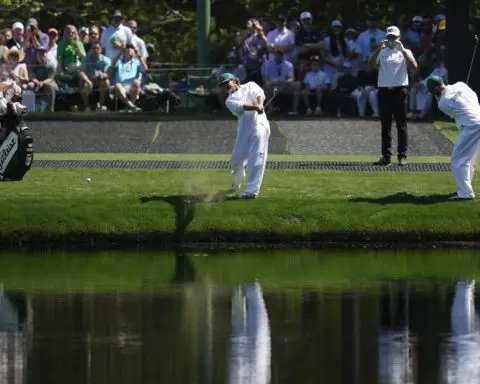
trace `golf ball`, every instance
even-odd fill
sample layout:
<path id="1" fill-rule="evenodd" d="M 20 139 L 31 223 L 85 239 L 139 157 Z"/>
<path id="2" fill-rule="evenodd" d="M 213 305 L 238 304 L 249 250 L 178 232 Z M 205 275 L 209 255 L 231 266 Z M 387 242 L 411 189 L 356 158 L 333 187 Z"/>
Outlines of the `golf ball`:
<path id="1" fill-rule="evenodd" d="M 91 178 L 87 177 L 89 178 L 86 178 L 86 181 L 90 183 L 91 182 Z"/>

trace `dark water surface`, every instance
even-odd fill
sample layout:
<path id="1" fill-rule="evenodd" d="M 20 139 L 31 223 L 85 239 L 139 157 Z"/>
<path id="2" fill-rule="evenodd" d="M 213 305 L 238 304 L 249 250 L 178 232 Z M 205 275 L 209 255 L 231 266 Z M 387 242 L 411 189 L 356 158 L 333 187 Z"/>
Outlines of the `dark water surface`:
<path id="1" fill-rule="evenodd" d="M 84 384 L 181 383 L 259 384 L 274 383 L 389 383 L 480 383 L 480 324 L 477 309 L 480 305 L 476 280 L 480 275 L 480 252 L 474 251 L 337 252 L 293 250 L 245 254 L 171 253 L 102 253 L 0 254 L 0 383 Z"/>

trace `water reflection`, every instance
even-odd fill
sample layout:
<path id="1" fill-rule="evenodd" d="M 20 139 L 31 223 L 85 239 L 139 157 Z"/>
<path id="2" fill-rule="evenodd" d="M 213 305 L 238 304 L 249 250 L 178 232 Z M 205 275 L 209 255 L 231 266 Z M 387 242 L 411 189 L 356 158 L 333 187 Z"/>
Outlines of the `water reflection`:
<path id="1" fill-rule="evenodd" d="M 0 291 L 0 384 L 81 384 L 130 383 L 211 384 L 327 383 L 332 384 L 416 384 L 431 383 L 462 384 L 480 383 L 480 319 L 475 311 L 476 289 L 474 280 L 394 279 L 352 283 L 326 284 L 308 283 L 301 285 L 264 282 L 262 276 L 240 279 L 227 284 L 218 271 L 215 278 L 209 276 L 216 260 L 212 257 L 209 265 L 198 263 L 201 253 L 192 256 L 178 249 L 165 272 L 164 284 L 155 284 L 151 276 L 134 289 L 108 287 L 70 291 L 68 282 L 63 290 L 31 291 L 27 294 L 15 291 Z M 236 260 L 236 268 L 243 266 Z"/>
<path id="2" fill-rule="evenodd" d="M 231 352 L 229 360 L 229 384 L 266 384 L 270 382 L 270 368 L 271 348 L 270 331 L 268 315 L 261 288 L 258 283 L 244 283 L 235 288 L 232 297 L 232 327 Z"/>
<path id="3" fill-rule="evenodd" d="M 27 297 L 20 293 L 8 293 L 3 290 L 3 286 L 0 283 L 0 383 L 7 383 L 18 384 L 26 382 L 27 358 L 28 350 L 32 327 L 32 322 L 31 313 Z"/>
<path id="4" fill-rule="evenodd" d="M 465 384 L 480 382 L 480 346 L 479 319 L 475 309 L 474 295 L 475 283 L 473 280 L 458 281 L 455 286 L 455 293 L 451 313 L 452 336 L 449 340 L 449 344 L 446 353 L 446 383 Z"/>

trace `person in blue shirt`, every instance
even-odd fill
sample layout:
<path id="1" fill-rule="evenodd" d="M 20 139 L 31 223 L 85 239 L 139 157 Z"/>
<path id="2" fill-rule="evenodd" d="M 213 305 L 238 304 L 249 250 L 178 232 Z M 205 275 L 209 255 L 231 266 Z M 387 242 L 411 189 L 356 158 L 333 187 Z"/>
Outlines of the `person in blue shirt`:
<path id="1" fill-rule="evenodd" d="M 92 44 L 89 54 L 86 56 L 81 65 L 79 74 L 80 80 L 80 94 L 85 107 L 85 111 L 90 111 L 90 97 L 93 93 L 96 97 L 96 92 L 98 92 L 99 98 L 98 97 L 97 109 L 102 110 L 106 110 L 104 103 L 106 96 L 107 96 L 110 84 L 108 77 L 108 71 L 111 65 L 111 60 L 102 54 L 101 55 L 102 49 L 100 42 L 96 42 Z"/>
<path id="2" fill-rule="evenodd" d="M 141 77 L 148 69 L 145 59 L 139 53 L 137 48 L 131 44 L 127 44 L 127 46 L 115 56 L 111 66 L 116 69 L 115 80 L 115 88 L 117 97 L 125 104 L 130 111 L 139 111 L 142 110 L 135 105 L 140 93 L 141 83 Z"/>

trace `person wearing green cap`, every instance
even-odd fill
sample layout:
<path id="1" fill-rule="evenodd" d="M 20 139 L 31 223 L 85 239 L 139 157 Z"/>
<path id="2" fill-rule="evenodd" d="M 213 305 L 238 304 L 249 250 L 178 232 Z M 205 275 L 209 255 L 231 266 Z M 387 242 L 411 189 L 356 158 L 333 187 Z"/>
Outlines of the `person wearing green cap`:
<path id="1" fill-rule="evenodd" d="M 432 76 L 427 79 L 427 89 L 434 94 L 438 101 L 438 108 L 444 113 L 454 119 L 459 130 L 459 135 L 454 145 L 451 157 L 451 167 L 456 187 L 458 200 L 471 200 L 476 197 L 472 188 L 472 181 L 475 162 L 480 150 L 480 107 L 477 94 L 464 82 L 460 82 L 450 85 L 445 85 L 441 77 L 437 76 Z"/>
<path id="2" fill-rule="evenodd" d="M 230 73 L 224 73 L 219 78 L 219 85 L 228 95 L 225 104 L 232 114 L 238 118 L 237 129 L 237 135 L 231 159 L 233 170 L 233 182 L 230 192 L 234 192 L 239 189 L 245 178 L 245 166 L 248 166 L 248 177 L 245 184 L 245 191 L 236 195 L 240 199 L 253 199 L 258 196 L 263 179 L 268 151 L 268 142 L 270 135 L 270 127 L 263 106 L 265 95 L 263 89 L 253 81 L 241 85 L 240 80 Z"/>

